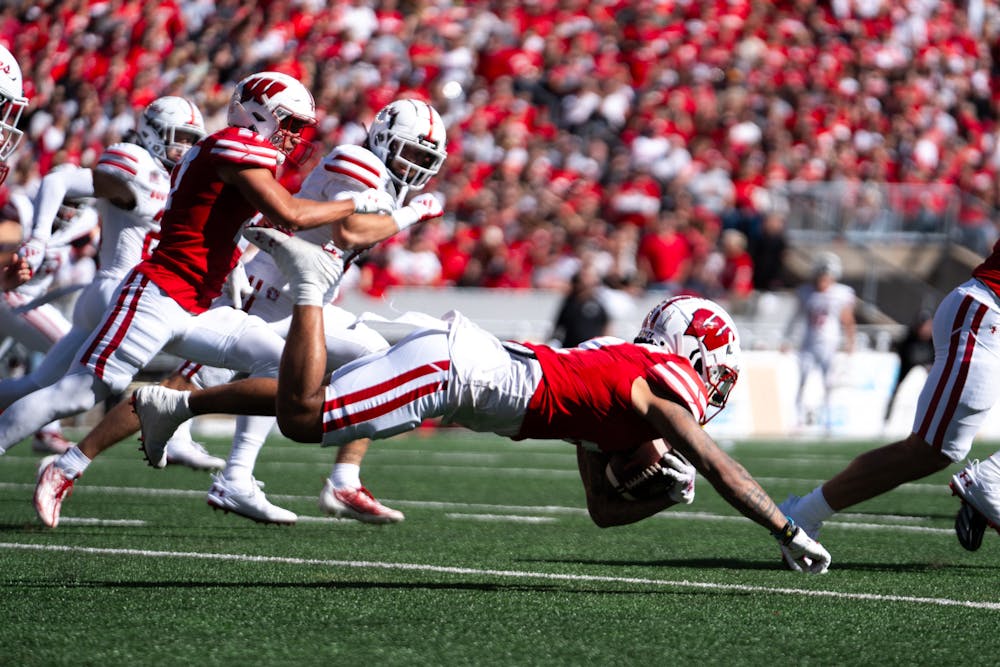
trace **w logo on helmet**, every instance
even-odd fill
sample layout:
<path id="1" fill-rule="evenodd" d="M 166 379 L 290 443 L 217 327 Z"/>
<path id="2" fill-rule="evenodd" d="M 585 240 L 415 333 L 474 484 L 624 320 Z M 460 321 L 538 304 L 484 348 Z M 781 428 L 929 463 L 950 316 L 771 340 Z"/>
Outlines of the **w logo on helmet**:
<path id="1" fill-rule="evenodd" d="M 263 104 L 267 99 L 285 90 L 286 86 L 283 82 L 270 78 L 261 76 L 250 80 L 244 86 L 241 93 L 240 102 L 244 103 L 252 99 Z"/>
<path id="2" fill-rule="evenodd" d="M 734 333 L 723 319 L 708 309 L 703 308 L 695 311 L 691 321 L 684 333 L 695 337 L 703 341 L 705 348 L 710 351 L 725 347 L 733 340 Z"/>

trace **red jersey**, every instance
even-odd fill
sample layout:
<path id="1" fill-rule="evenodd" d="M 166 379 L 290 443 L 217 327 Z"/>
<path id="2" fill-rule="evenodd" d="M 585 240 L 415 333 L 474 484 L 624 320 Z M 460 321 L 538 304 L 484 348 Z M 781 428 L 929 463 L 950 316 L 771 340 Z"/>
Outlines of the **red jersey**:
<path id="1" fill-rule="evenodd" d="M 220 294 L 223 283 L 238 259 L 237 235 L 243 223 L 257 212 L 236 186 L 224 183 L 219 176 L 217 167 L 226 164 L 269 169 L 275 175 L 279 161 L 279 151 L 265 138 L 247 129 L 228 127 L 207 137 L 190 149 L 171 174 L 171 189 L 162 217 L 160 243 L 150 258 L 139 265 L 138 269 L 188 311 L 196 314 L 206 310 L 213 299 Z"/>
<path id="2" fill-rule="evenodd" d="M 662 389 L 678 403 L 687 407 L 699 422 L 703 420 L 707 406 L 707 391 L 702 379 L 685 357 L 659 351 L 656 347 L 629 343 L 616 339 L 606 338 L 589 341 L 580 347 L 559 350 L 540 345 L 524 344 L 536 354 L 544 375 L 532 398 L 516 439 L 549 438 L 594 442 L 605 452 L 628 450 L 641 442 L 660 437 L 652 424 L 638 414 L 632 406 L 631 389 L 635 378 L 642 377 L 653 387 Z"/>
<path id="3" fill-rule="evenodd" d="M 980 280 L 995 293 L 1000 297 L 1000 241 L 997 241 L 992 250 L 992 252 L 982 263 L 973 270 L 972 276 Z"/>

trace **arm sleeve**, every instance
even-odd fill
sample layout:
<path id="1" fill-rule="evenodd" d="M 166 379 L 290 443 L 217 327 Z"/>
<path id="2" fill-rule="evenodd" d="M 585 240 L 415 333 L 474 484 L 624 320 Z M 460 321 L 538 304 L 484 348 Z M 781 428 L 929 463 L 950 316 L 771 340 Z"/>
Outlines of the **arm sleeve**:
<path id="1" fill-rule="evenodd" d="M 55 247 L 67 245 L 78 238 L 87 234 L 99 224 L 99 217 L 97 212 L 92 206 L 87 206 L 80 211 L 69 225 L 52 235 L 47 245 L 51 247 Z"/>
<path id="2" fill-rule="evenodd" d="M 25 237 L 36 239 L 47 244 L 52 234 L 52 225 L 61 204 L 66 197 L 76 198 L 94 196 L 93 176 L 90 169 L 73 169 L 57 171 L 49 174 L 42 179 L 36 199 L 31 233 Z"/>

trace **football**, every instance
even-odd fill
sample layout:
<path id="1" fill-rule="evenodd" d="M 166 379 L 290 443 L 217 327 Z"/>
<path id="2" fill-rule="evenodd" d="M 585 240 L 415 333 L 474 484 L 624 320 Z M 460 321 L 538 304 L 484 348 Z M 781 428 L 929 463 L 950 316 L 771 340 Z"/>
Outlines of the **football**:
<path id="1" fill-rule="evenodd" d="M 661 456 L 671 449 L 661 438 L 642 443 L 629 452 L 611 455 L 605 470 L 608 481 L 625 499 L 630 501 L 648 499 L 668 493 L 674 485 L 674 479 L 662 473 Z"/>

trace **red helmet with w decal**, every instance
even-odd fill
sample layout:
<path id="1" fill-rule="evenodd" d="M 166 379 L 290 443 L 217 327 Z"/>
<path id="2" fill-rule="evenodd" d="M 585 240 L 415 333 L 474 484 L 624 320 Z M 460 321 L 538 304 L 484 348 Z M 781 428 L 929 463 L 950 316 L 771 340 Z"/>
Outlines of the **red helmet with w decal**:
<path id="1" fill-rule="evenodd" d="M 679 296 L 663 300 L 646 315 L 635 342 L 657 345 L 688 359 L 704 380 L 708 394 L 709 404 L 718 409 L 706 418 L 705 423 L 716 415 L 725 405 L 738 377 L 740 347 L 738 334 L 732 318 L 721 306 L 711 300 L 690 296 Z"/>
<path id="2" fill-rule="evenodd" d="M 313 97 L 306 87 L 293 77 L 279 72 L 266 71 L 251 75 L 239 82 L 231 98 L 226 119 L 230 126 L 247 128 L 268 139 L 287 156 L 300 142 L 300 136 L 305 127 L 316 124 L 316 112 Z M 286 146 L 286 139 L 291 139 L 291 149 Z"/>

